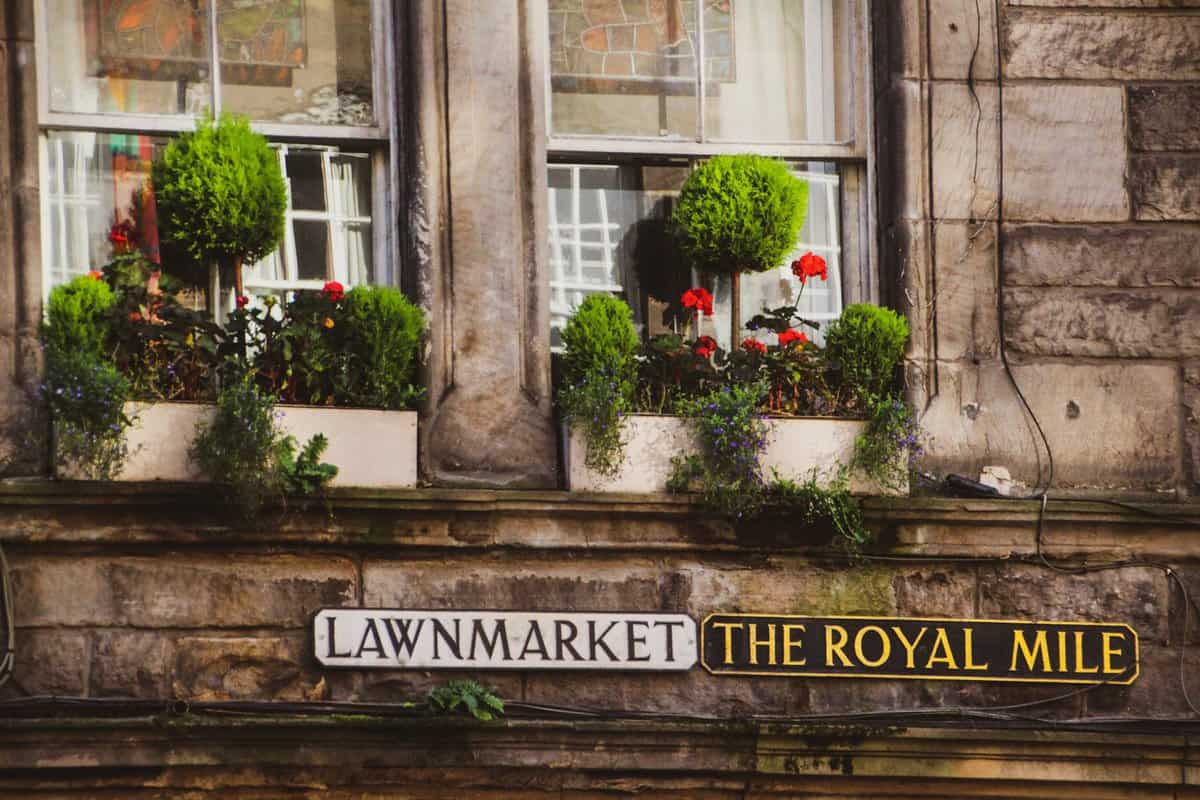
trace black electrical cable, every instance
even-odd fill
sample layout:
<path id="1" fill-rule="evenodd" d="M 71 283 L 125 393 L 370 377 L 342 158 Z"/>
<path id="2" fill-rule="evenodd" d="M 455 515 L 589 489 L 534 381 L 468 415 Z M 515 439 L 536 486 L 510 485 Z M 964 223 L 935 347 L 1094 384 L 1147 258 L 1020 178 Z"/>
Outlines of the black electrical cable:
<path id="1" fill-rule="evenodd" d="M 15 627 L 10 576 L 8 563 L 2 546 L 0 546 L 0 612 L 3 620 L 4 638 L 0 652 L 0 687 L 7 683 L 14 671 L 15 655 Z"/>

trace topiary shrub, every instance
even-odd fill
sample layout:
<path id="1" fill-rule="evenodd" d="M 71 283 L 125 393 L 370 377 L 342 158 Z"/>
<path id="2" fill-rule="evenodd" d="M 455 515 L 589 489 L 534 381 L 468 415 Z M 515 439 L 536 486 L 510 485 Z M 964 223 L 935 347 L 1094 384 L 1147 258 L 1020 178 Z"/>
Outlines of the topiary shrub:
<path id="1" fill-rule="evenodd" d="M 161 238 L 165 251 L 178 250 L 202 264 L 216 264 L 233 271 L 239 297 L 242 293 L 241 267 L 259 260 L 275 250 L 283 236 L 287 201 L 286 189 L 277 156 L 264 137 L 253 132 L 245 119 L 223 116 L 218 123 L 210 119 L 199 121 L 196 131 L 182 134 L 171 142 L 151 167 Z"/>
<path id="2" fill-rule="evenodd" d="M 732 280 L 730 341 L 739 341 L 741 328 L 740 297 L 740 273 L 761 272 L 778 266 L 795 245 L 807 212 L 808 185 L 791 174 L 783 161 L 755 155 L 715 156 L 692 172 L 682 188 L 672 219 L 675 234 L 685 258 L 694 269 L 713 274 L 729 274 Z"/>
<path id="3" fill-rule="evenodd" d="M 337 398 L 340 403 L 387 409 L 400 409 L 412 406 L 420 397 L 423 391 L 416 383 L 419 348 L 426 324 L 424 312 L 395 287 L 355 287 L 345 295 L 344 311 L 345 337 L 344 346 L 348 357 L 345 381 Z"/>
<path id="4" fill-rule="evenodd" d="M 731 155 L 712 158 L 693 171 L 683 186 L 672 219 L 680 248 L 693 267 L 703 272 L 718 274 L 758 272 L 777 267 L 794 247 L 807 212 L 808 185 L 791 174 L 783 161 L 755 155 Z"/>
<path id="5" fill-rule="evenodd" d="M 110 332 L 109 313 L 116 302 L 116 296 L 106 282 L 90 275 L 75 278 L 71 282 L 57 286 L 51 291 L 46 307 L 45 318 L 39 329 L 40 337 L 49 359 L 60 353 L 82 353 L 97 357 L 101 355 Z"/>
<path id="6" fill-rule="evenodd" d="M 587 445 L 585 462 L 589 468 L 608 476 L 616 474 L 623 458 L 622 425 L 624 416 L 631 410 L 637 382 L 639 340 L 633 324 L 632 310 L 622 300 L 602 294 L 586 297 L 563 329 L 562 386 L 557 395 L 563 421 L 573 428 L 582 429 Z"/>
<path id="7" fill-rule="evenodd" d="M 855 304 L 845 308 L 840 317 L 826 328 L 826 355 L 841 371 L 844 384 L 864 403 L 869 404 L 878 398 L 888 395 L 895 381 L 896 369 L 903 356 L 910 330 L 906 319 L 890 309 L 866 304 Z"/>

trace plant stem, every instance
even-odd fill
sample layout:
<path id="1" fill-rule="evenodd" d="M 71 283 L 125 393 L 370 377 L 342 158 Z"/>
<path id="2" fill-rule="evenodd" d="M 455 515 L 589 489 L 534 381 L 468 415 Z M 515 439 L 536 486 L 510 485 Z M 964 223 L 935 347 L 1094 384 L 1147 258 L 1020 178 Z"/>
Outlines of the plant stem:
<path id="1" fill-rule="evenodd" d="M 741 315 L 740 306 L 740 272 L 734 272 L 731 276 L 731 296 L 730 329 L 731 336 L 730 343 L 730 350 L 732 351 L 736 349 L 738 345 L 738 339 L 740 331 L 740 319 Z"/>

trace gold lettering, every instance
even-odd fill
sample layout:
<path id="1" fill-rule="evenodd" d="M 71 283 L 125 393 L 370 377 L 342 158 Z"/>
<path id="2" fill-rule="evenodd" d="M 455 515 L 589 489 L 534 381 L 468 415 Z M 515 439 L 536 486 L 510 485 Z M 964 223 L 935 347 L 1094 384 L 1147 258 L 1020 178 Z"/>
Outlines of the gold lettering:
<path id="1" fill-rule="evenodd" d="M 1018 655 L 1024 655 L 1027 670 L 1036 670 L 1034 662 L 1040 652 L 1043 672 L 1051 672 L 1050 657 L 1045 630 L 1037 631 L 1032 649 L 1030 647 L 1025 637 L 1025 632 L 1021 630 L 1014 630 L 1012 658 L 1010 671 L 1016 671 Z"/>
<path id="2" fill-rule="evenodd" d="M 843 626 L 830 624 L 827 628 L 826 641 L 826 652 L 825 663 L 827 667 L 835 666 L 833 660 L 835 653 L 841 662 L 841 666 L 848 667 L 852 666 L 851 662 L 845 655 L 843 651 L 848 639 L 848 632 Z M 834 633 L 838 634 L 838 641 L 834 641 L 832 635 Z"/>
<path id="3" fill-rule="evenodd" d="M 1113 632 L 1102 632 L 1102 640 L 1103 670 L 1105 674 L 1119 674 L 1124 671 L 1122 668 L 1113 669 L 1111 656 L 1119 656 L 1123 655 L 1123 650 L 1119 648 L 1115 649 L 1110 648 L 1110 640 L 1115 639 L 1119 639 L 1124 640 L 1125 636 L 1123 633 Z"/>
<path id="4" fill-rule="evenodd" d="M 927 627 L 922 626 L 915 640 L 910 642 L 906 637 L 901 627 L 893 625 L 892 629 L 902 645 L 907 655 L 906 666 L 907 669 L 915 669 L 915 665 L 914 661 L 916 648 L 927 631 Z"/>
<path id="5" fill-rule="evenodd" d="M 728 665 L 733 663 L 732 644 L 732 631 L 736 629 L 739 630 L 743 628 L 743 623 L 717 622 L 713 624 L 713 628 L 725 628 L 724 637 L 725 656 L 724 663 Z"/>
<path id="6" fill-rule="evenodd" d="M 749 659 L 751 665 L 758 665 L 758 649 L 764 647 L 768 648 L 768 665 L 776 665 L 775 642 L 775 624 L 765 623 L 768 633 L 767 641 L 760 641 L 758 637 L 759 623 L 751 623 L 749 630 Z"/>
<path id="7" fill-rule="evenodd" d="M 1064 673 L 1068 671 L 1067 660 L 1066 631 L 1057 631 L 1059 663 L 1058 671 Z"/>
<path id="8" fill-rule="evenodd" d="M 969 627 L 964 627 L 964 669 L 969 670 L 986 670 L 988 666 L 987 662 L 981 665 L 973 663 L 973 629 Z"/>
<path id="9" fill-rule="evenodd" d="M 877 626 L 870 625 L 862 628 L 858 631 L 854 639 L 854 650 L 857 657 L 862 664 L 869 667 L 877 667 L 885 663 L 890 656 L 891 646 L 890 641 L 883 629 Z M 863 638 L 869 631 L 877 634 L 881 642 L 881 653 L 878 659 L 870 660 L 864 654 L 862 646 Z"/>
<path id="10" fill-rule="evenodd" d="M 1098 665 L 1094 667 L 1086 667 L 1084 661 L 1083 643 L 1084 631 L 1074 631 L 1075 647 L 1075 669 L 1077 673 L 1086 674 L 1098 673 L 1100 669 Z"/>
<path id="11" fill-rule="evenodd" d="M 783 664 L 786 666 L 802 666 L 806 665 L 806 658 L 803 657 L 793 660 L 791 656 L 791 650 L 794 648 L 802 648 L 802 640 L 792 638 L 793 631 L 805 632 L 805 625 L 801 624 L 785 624 L 783 627 Z"/>
<path id="12" fill-rule="evenodd" d="M 930 656 L 925 667 L 927 669 L 932 668 L 935 662 L 944 663 L 949 670 L 958 670 L 959 668 L 952 652 L 947 634 L 944 628 L 939 628 L 936 628 L 936 638 L 931 650 Z M 939 646 L 945 655 L 939 656 L 938 654 Z"/>

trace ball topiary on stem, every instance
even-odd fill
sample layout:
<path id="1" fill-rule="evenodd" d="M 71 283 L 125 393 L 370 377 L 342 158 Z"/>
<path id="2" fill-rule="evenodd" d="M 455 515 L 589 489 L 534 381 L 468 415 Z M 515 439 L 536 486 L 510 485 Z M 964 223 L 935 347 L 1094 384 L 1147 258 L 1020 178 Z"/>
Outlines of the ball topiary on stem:
<path id="1" fill-rule="evenodd" d="M 208 119 L 199 121 L 196 131 L 180 135 L 170 143 L 151 168 L 163 245 L 183 252 L 200 263 L 217 265 L 233 273 L 238 296 L 243 295 L 241 267 L 255 262 L 274 251 L 283 237 L 287 202 L 286 188 L 277 155 L 264 137 L 253 132 L 245 119 L 223 115 L 219 122 Z"/>
<path id="2" fill-rule="evenodd" d="M 680 249 L 692 267 L 704 273 L 730 275 L 732 280 L 731 342 L 737 342 L 740 329 L 739 277 L 742 272 L 761 272 L 778 266 L 794 247 L 807 212 L 809 185 L 793 176 L 783 161 L 754 155 L 715 156 L 693 171 L 682 188 L 672 219 Z"/>

